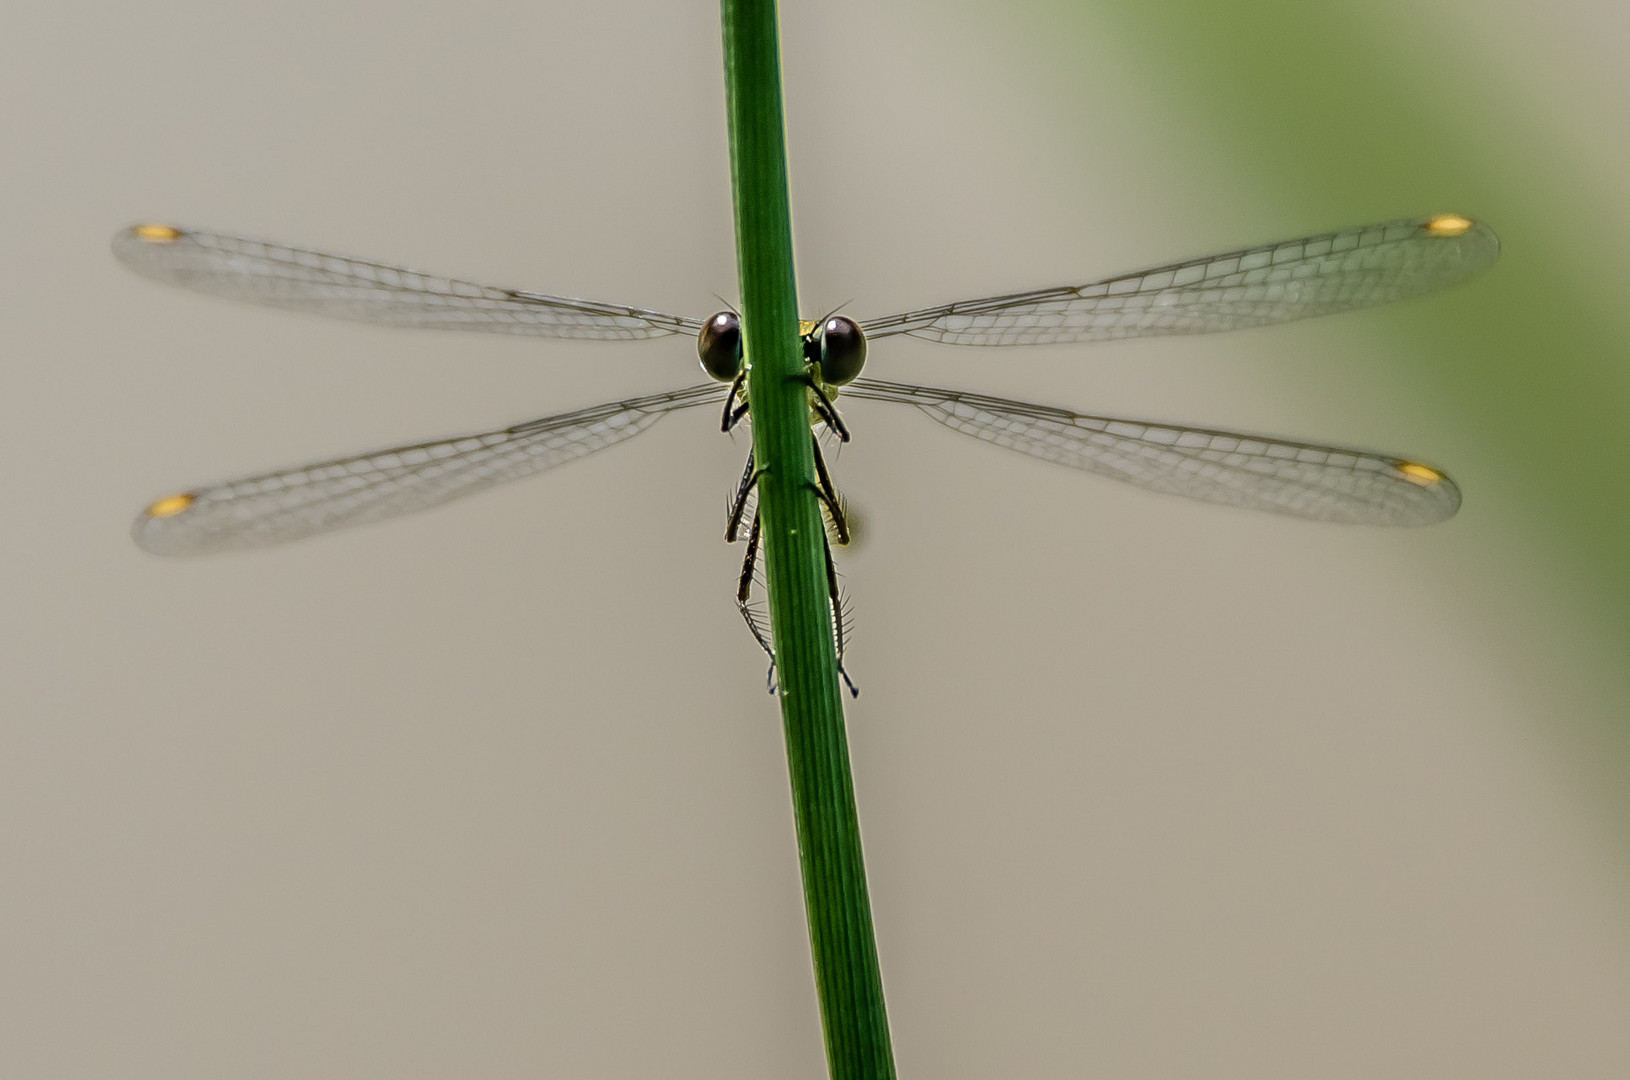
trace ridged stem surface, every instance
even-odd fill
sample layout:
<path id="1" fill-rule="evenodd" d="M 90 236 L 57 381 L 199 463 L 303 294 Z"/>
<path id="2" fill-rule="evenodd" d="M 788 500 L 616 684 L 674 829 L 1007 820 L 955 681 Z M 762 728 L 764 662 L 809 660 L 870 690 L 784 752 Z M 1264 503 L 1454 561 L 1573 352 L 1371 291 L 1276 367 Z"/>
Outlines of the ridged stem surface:
<path id="1" fill-rule="evenodd" d="M 831 1077 L 841 1080 L 895 1076 L 865 876 L 838 678 L 825 570 L 822 512 L 816 498 L 809 409 L 802 368 L 786 167 L 776 11 L 773 0 L 722 0 L 722 18 L 739 280 L 755 456 L 763 473 L 758 483 L 765 574 L 813 961 Z"/>

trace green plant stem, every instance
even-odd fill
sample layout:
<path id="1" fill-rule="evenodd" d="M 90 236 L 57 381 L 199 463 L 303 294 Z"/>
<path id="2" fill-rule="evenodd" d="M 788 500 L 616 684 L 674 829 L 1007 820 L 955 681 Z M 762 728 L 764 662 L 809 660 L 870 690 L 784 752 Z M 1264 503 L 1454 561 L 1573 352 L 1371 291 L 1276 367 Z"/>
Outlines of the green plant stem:
<path id="1" fill-rule="evenodd" d="M 780 85 L 776 12 L 773 0 L 722 0 L 722 18 L 739 278 L 754 448 L 761 474 L 758 487 L 768 598 L 813 961 L 831 1076 L 843 1080 L 895 1076 L 867 890 L 843 716 L 825 573 L 824 524 L 815 493 L 812 442 L 798 323 Z"/>

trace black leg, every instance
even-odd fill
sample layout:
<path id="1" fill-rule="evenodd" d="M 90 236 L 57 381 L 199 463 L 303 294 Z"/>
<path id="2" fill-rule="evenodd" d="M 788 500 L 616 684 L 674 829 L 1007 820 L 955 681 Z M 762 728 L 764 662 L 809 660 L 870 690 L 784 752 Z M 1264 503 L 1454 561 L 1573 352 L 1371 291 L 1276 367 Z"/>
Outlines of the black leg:
<path id="1" fill-rule="evenodd" d="M 844 442 L 850 441 L 850 434 L 830 398 L 815 379 L 808 372 L 788 377 L 806 386 L 812 394 L 812 407 L 821 420 Z"/>
<path id="2" fill-rule="evenodd" d="M 770 663 L 767 679 L 767 686 L 771 694 L 775 693 L 775 656 L 768 631 L 761 626 L 757 615 L 749 605 L 761 533 L 760 519 L 755 512 L 749 532 L 746 551 L 739 580 L 737 597 L 738 609 L 754 638 L 769 657 Z"/>
<path id="3" fill-rule="evenodd" d="M 844 668 L 843 659 L 845 651 L 845 628 L 840 591 L 830 544 L 823 538 L 823 547 L 837 663 L 838 673 L 848 688 L 852 697 L 859 697 L 859 691 Z"/>
<path id="4" fill-rule="evenodd" d="M 744 371 L 737 375 L 731 386 L 731 391 L 725 401 L 721 426 L 722 432 L 729 433 L 749 410 L 745 399 L 738 404 L 738 400 L 746 380 L 746 372 Z"/>
<path id="5" fill-rule="evenodd" d="M 735 496 L 730 505 L 725 539 L 728 544 L 736 541 L 749 496 L 753 491 L 758 480 L 766 470 L 755 470 L 755 460 L 753 451 L 750 447 L 745 468 Z"/>
<path id="6" fill-rule="evenodd" d="M 825 506 L 839 545 L 847 545 L 850 540 L 846 518 L 835 488 L 825 465 L 818 438 L 814 437 L 812 432 L 813 452 L 817 475 L 816 493 Z"/>

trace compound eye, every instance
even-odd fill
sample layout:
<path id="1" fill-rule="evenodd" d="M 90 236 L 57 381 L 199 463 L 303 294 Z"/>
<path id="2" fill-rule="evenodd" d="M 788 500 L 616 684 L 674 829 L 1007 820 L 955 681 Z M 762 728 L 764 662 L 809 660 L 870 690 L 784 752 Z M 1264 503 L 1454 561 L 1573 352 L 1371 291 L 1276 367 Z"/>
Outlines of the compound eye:
<path id="1" fill-rule="evenodd" d="M 827 384 L 839 386 L 847 384 L 859 375 L 865 361 L 866 351 L 865 336 L 858 324 L 845 316 L 835 315 L 826 319 L 819 331 L 821 379 Z"/>
<path id="2" fill-rule="evenodd" d="M 726 311 L 716 314 L 707 320 L 697 337 L 697 349 L 700 362 L 705 372 L 714 380 L 725 383 L 733 382 L 742 369 L 743 351 L 739 316 L 732 312 Z"/>

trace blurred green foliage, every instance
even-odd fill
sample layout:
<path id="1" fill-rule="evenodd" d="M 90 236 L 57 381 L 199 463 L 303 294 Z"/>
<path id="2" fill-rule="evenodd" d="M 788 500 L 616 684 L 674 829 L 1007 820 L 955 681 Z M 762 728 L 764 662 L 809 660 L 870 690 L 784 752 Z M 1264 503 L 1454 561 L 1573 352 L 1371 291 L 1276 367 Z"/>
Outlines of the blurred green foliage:
<path id="1" fill-rule="evenodd" d="M 1624 254 L 1613 241 L 1614 187 L 1578 164 L 1591 160 L 1591 146 L 1563 142 L 1590 125 L 1552 123 L 1575 103 L 1535 100 L 1545 63 L 1536 49 L 1530 69 L 1489 63 L 1489 42 L 1526 58 L 1525 41 L 1501 39 L 1499 25 L 1459 26 L 1454 11 L 1398 5 L 1310 4 L 1285 0 L 1228 4 L 1183 0 L 1155 4 L 1116 0 L 1091 5 L 1043 0 L 1011 24 L 1034 50 L 1067 72 L 1069 42 L 1102 39 L 1142 77 L 1119 104 L 1142 111 L 1154 152 L 1182 159 L 1186 133 L 1205 132 L 1201 154 L 1235 146 L 1237 162 L 1194 161 L 1195 175 L 1213 175 L 1238 163 L 1267 185 L 1241 183 L 1240 201 L 1273 201 L 1291 230 L 1452 209 L 1485 217 L 1503 237 L 1502 261 L 1485 278 L 1457 293 L 1451 319 L 1440 303 L 1410 306 L 1392 324 L 1409 344 L 1375 357 L 1376 368 L 1419 390 L 1501 489 L 1468 488 L 1468 501 L 1491 499 L 1509 545 L 1459 587 L 1473 615 L 1493 616 L 1499 604 L 1480 610 L 1478 597 L 1503 589 L 1517 550 L 1535 561 L 1518 573 L 1575 614 L 1580 637 L 1598 647 L 1589 707 L 1535 720 L 1558 725 L 1605 768 L 1611 785 L 1630 790 L 1630 706 L 1620 657 L 1630 656 L 1630 435 L 1624 413 L 1630 398 L 1630 308 L 1623 302 Z M 1103 89 L 1078 62 L 1084 95 Z M 1080 112 L 1080 99 L 1060 106 Z"/>

